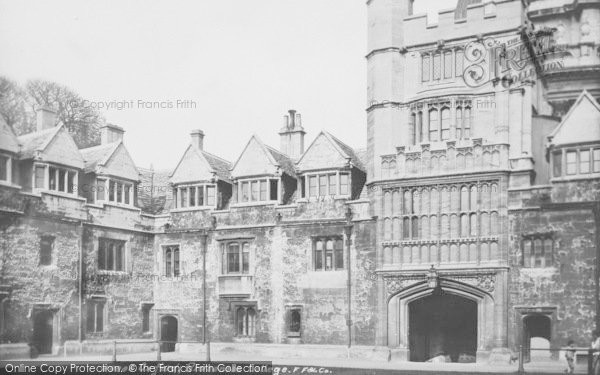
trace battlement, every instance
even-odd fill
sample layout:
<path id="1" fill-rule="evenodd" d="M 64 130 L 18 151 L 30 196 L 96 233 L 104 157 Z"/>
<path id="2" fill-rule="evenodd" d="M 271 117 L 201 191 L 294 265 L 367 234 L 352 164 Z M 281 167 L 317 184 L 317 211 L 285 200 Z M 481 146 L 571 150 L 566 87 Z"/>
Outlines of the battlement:
<path id="1" fill-rule="evenodd" d="M 523 14 L 523 6 L 521 2 L 512 0 L 492 1 L 486 3 L 474 4 L 467 6 L 464 16 L 457 14 L 455 9 L 446 9 L 438 12 L 439 16 L 437 23 L 431 23 L 428 19 L 427 14 L 417 14 L 404 18 L 403 23 L 404 43 L 405 47 L 417 46 L 436 42 L 440 40 L 450 40 L 470 37 L 474 35 L 495 33 L 518 28 L 522 24 Z"/>

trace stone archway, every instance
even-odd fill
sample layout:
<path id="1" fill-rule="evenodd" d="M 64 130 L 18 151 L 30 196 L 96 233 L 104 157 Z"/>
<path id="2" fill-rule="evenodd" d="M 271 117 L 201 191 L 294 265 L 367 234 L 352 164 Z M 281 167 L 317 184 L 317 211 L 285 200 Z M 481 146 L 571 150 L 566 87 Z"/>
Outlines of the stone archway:
<path id="1" fill-rule="evenodd" d="M 484 283 L 479 282 L 475 286 L 455 280 L 440 277 L 433 286 L 424 275 L 410 280 L 404 278 L 399 285 L 388 285 L 387 322 L 387 344 L 396 354 L 400 360 L 426 360 L 425 355 L 435 354 L 430 352 L 412 355 L 411 351 L 410 328 L 411 330 L 410 314 L 411 306 L 417 306 L 424 300 L 435 294 L 441 294 L 458 303 L 462 303 L 472 316 L 471 328 L 476 331 L 469 337 L 462 336 L 465 342 L 463 350 L 466 355 L 469 348 L 475 349 L 476 358 L 481 361 L 494 346 L 494 300 L 491 293 L 493 289 L 493 281 Z M 458 360 L 460 353 L 456 352 L 452 360 Z"/>

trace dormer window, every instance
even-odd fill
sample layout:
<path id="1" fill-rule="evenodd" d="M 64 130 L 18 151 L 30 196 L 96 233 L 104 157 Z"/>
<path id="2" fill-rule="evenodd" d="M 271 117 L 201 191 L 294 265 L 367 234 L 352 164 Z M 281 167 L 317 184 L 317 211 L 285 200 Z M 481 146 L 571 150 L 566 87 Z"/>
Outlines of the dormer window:
<path id="1" fill-rule="evenodd" d="M 237 201 L 240 203 L 265 202 L 277 202 L 278 200 L 279 180 L 275 179 L 265 179 L 238 180 L 237 184 L 237 195 L 238 193 Z"/>
<path id="2" fill-rule="evenodd" d="M 600 173 L 600 147 L 591 147 L 588 146 L 584 147 L 564 149 L 553 152 L 551 160 L 553 177 L 557 178 L 562 177 L 583 176 L 595 173 Z"/>
<path id="3" fill-rule="evenodd" d="M 133 192 L 134 188 L 132 183 L 127 182 L 110 178 L 97 178 L 96 199 L 97 202 L 108 202 L 127 205 L 133 205 Z"/>
<path id="4" fill-rule="evenodd" d="M 76 170 L 67 168 L 40 164 L 35 164 L 34 167 L 33 180 L 35 189 L 53 191 L 75 195 L 77 190 L 78 173 Z"/>
<path id="5" fill-rule="evenodd" d="M 192 185 L 181 185 L 174 188 L 174 199 L 177 208 L 212 208 L 216 207 L 216 190 L 217 188 L 215 184 L 196 184 Z"/>
<path id="6" fill-rule="evenodd" d="M 304 178 L 305 180 L 305 186 L 308 186 L 308 191 L 304 191 L 304 197 L 306 198 L 327 197 L 325 196 L 334 197 L 338 196 L 343 197 L 350 195 L 350 190 L 349 183 L 350 185 L 349 173 L 345 172 L 331 172 L 325 173 L 307 173 Z"/>

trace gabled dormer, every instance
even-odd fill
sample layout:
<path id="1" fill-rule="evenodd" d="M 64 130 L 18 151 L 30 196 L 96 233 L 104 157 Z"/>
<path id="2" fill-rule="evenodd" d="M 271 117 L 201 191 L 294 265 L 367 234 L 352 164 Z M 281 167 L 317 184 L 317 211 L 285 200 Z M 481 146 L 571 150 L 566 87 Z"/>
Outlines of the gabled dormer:
<path id="1" fill-rule="evenodd" d="M 583 91 L 557 127 L 548 137 L 548 151 L 551 159 L 552 179 L 600 178 L 600 105 L 587 91 Z"/>
<path id="2" fill-rule="evenodd" d="M 37 111 L 37 131 L 18 137 L 18 142 L 22 145 L 20 156 L 20 180 L 24 189 L 34 192 L 51 192 L 76 197 L 78 196 L 79 175 L 84 166 L 83 159 L 73 139 L 63 125 L 56 126 L 56 112 L 50 108 L 42 107 Z"/>
<path id="3" fill-rule="evenodd" d="M 222 209 L 228 206 L 232 191 L 231 182 L 229 171 L 231 167 L 231 163 L 204 150 L 204 133 L 200 130 L 193 130 L 191 134 L 191 142 L 170 177 L 170 182 L 173 187 L 173 199 L 176 210 L 209 209 Z"/>
<path id="4" fill-rule="evenodd" d="M 366 172 L 362 162 L 355 150 L 327 132 L 321 131 L 307 149 L 297 163 L 297 168 L 301 182 L 301 197 L 311 200 L 323 198 L 336 198 L 357 199 L 360 195 L 366 176 Z"/>
<path id="5" fill-rule="evenodd" d="M 268 204 L 286 204 L 291 201 L 297 187 L 296 174 L 294 164 L 290 157 L 263 143 L 255 134 L 250 139 L 232 168 L 231 174 L 233 181 L 233 201 L 237 205 Z"/>
<path id="6" fill-rule="evenodd" d="M 102 204 L 106 203 L 134 207 L 137 200 L 136 196 L 140 178 L 135 164 L 123 142 L 124 129 L 115 125 L 108 124 L 100 128 L 101 138 L 101 145 L 80 150 L 84 161 L 84 175 L 82 187 L 79 192 L 91 203 Z"/>
<path id="7" fill-rule="evenodd" d="M 20 150 L 19 142 L 11 127 L 6 122 L 0 114 L 0 185 L 14 186 L 18 185 L 18 154 Z"/>

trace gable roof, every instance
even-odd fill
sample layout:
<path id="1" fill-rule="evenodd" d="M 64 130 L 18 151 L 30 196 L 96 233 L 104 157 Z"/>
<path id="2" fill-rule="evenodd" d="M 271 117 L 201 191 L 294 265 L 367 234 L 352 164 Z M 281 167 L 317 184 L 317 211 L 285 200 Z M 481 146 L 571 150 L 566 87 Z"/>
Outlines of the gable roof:
<path id="1" fill-rule="evenodd" d="M 109 159 L 112 154 L 114 153 L 121 142 L 115 142 L 91 147 L 79 150 L 81 153 L 84 160 L 84 171 L 87 173 L 96 171 L 99 165 L 105 165 Z"/>
<path id="2" fill-rule="evenodd" d="M 230 170 L 233 172 L 236 168 L 249 148 L 253 143 L 257 145 L 271 166 L 275 168 L 280 168 L 284 172 L 293 177 L 296 177 L 295 165 L 291 158 L 270 146 L 266 145 L 254 134 L 247 143 L 242 152 Z"/>
<path id="3" fill-rule="evenodd" d="M 21 152 L 20 159 L 28 159 L 39 158 L 39 160 L 49 162 L 60 164 L 80 169 L 84 167 L 83 159 L 73 139 L 64 126 L 64 125 L 54 127 L 36 132 L 31 133 L 20 136 L 18 140 L 21 144 Z"/>
<path id="4" fill-rule="evenodd" d="M 548 137 L 553 146 L 596 141 L 600 141 L 600 106 L 596 100 L 584 89 L 560 123 Z"/>
<path id="5" fill-rule="evenodd" d="M 79 150 L 84 160 L 84 172 L 88 173 L 93 172 L 100 174 L 107 174 L 135 181 L 139 181 L 140 176 L 137 168 L 125 146 L 122 140 Z"/>
<path id="6" fill-rule="evenodd" d="M 7 151 L 13 153 L 18 153 L 20 149 L 20 145 L 17 137 L 10 126 L 6 122 L 0 114 L 0 150 Z"/>
<path id="7" fill-rule="evenodd" d="M 321 131 L 306 150 L 296 164 L 299 166 L 301 165 L 306 155 L 308 155 L 311 149 L 322 139 L 326 140 L 332 147 L 342 159 L 344 159 L 346 163 L 351 163 L 351 165 L 364 172 L 365 171 L 364 164 L 358 152 L 328 132 L 324 131 Z"/>
<path id="8" fill-rule="evenodd" d="M 196 167 L 191 168 L 185 164 L 189 157 L 196 157 L 197 161 L 189 161 L 192 163 L 197 163 L 204 164 L 204 166 L 210 174 L 215 174 L 220 180 L 229 181 L 231 180 L 230 173 L 231 164 L 230 162 L 215 155 L 202 150 L 194 144 L 190 144 L 180 159 L 176 167 L 169 175 L 172 183 L 199 181 L 206 179 Z M 181 167 L 190 169 L 182 173 L 188 175 L 182 179 L 181 177 L 177 178 L 178 173 Z"/>

